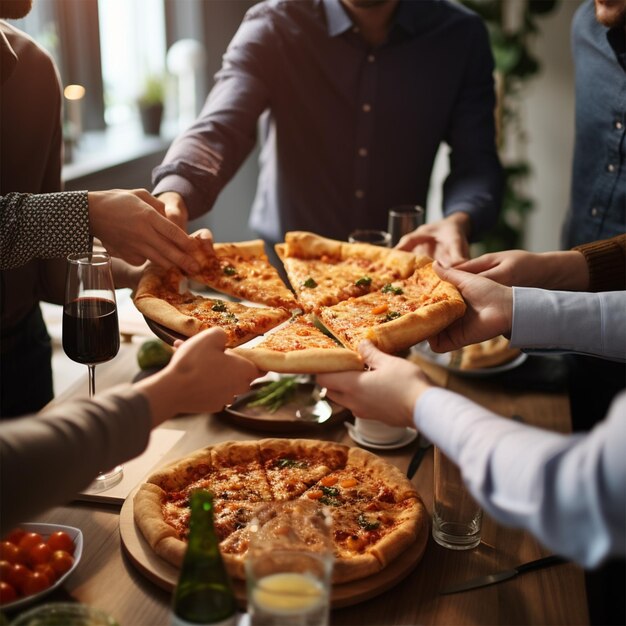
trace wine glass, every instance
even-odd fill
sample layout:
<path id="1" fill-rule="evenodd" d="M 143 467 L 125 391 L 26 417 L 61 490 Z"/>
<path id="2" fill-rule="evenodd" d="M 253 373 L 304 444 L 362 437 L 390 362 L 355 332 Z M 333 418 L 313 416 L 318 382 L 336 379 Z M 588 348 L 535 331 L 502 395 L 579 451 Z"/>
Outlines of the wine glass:
<path id="1" fill-rule="evenodd" d="M 67 259 L 66 285 L 62 332 L 63 348 L 68 357 L 74 361 L 88 366 L 90 399 L 95 393 L 95 368 L 96 364 L 105 362 L 115 357 L 119 350 L 120 340 L 115 293 L 111 268 L 111 257 L 105 252 L 88 252 L 69 255 Z M 118 466 L 109 471 L 99 473 L 90 489 L 92 491 L 100 491 L 107 489 L 120 481 L 123 475 L 123 466 Z"/>

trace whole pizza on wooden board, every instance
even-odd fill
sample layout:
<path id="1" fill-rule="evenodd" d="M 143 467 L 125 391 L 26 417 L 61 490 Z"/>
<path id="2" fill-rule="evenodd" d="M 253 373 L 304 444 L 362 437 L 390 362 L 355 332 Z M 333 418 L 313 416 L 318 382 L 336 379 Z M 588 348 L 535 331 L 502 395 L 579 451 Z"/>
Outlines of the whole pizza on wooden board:
<path id="1" fill-rule="evenodd" d="M 200 450 L 152 474 L 136 493 L 133 504 L 135 523 L 154 552 L 173 565 L 180 566 L 186 549 L 189 515 L 189 494 L 194 488 L 206 489 L 214 494 L 216 531 L 220 540 L 220 548 L 230 575 L 245 580 L 244 563 L 250 538 L 250 522 L 272 502 L 305 499 L 326 508 L 332 517 L 335 560 L 333 582 L 340 583 L 357 580 L 380 572 L 428 530 L 428 517 L 425 508 L 414 487 L 399 469 L 368 451 L 329 442 L 304 439 L 264 439 L 256 441 L 220 443 Z"/>
<path id="2" fill-rule="evenodd" d="M 224 328 L 229 336 L 227 347 L 235 347 L 266 333 L 291 317 L 293 323 L 288 323 L 256 345 L 237 348 L 239 353 L 253 361 L 261 369 L 279 372 L 321 372 L 362 369 L 362 362 L 357 352 L 359 342 L 367 338 L 387 353 L 399 352 L 441 331 L 465 312 L 465 304 L 457 289 L 437 276 L 428 257 L 417 257 L 412 253 L 360 243 L 352 244 L 326 238 L 307 232 L 294 231 L 286 234 L 285 243 L 276 246 L 296 296 L 286 287 L 267 258 L 261 240 L 215 245 L 213 255 L 199 250 L 197 258 L 202 268 L 193 278 L 227 294 L 241 297 L 264 306 L 259 307 L 208 298 L 187 292 L 183 275 L 176 269 L 164 270 L 151 266 L 145 271 L 134 297 L 137 308 L 149 318 L 188 337 L 214 325 Z"/>

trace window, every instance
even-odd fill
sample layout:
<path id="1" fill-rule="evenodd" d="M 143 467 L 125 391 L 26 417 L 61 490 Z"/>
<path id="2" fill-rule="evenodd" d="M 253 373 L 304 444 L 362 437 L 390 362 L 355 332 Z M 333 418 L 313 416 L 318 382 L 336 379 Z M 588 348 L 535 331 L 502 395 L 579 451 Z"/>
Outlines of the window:
<path id="1" fill-rule="evenodd" d="M 137 119 L 136 100 L 149 77 L 164 75 L 166 49 L 164 0 L 38 0 L 24 19 L 15 21 L 15 25 L 29 34 L 52 55 L 60 71 L 63 86 L 74 83 L 83 85 L 86 89 L 83 111 L 83 126 L 85 130 L 95 130 Z"/>
<path id="2" fill-rule="evenodd" d="M 158 0 L 101 0 L 98 5 L 100 44 L 105 107 L 104 114 L 107 126 L 124 123 L 136 118 L 136 101 L 148 79 L 152 77 L 164 78 L 165 74 L 165 59 L 166 51 L 164 5 Z"/>

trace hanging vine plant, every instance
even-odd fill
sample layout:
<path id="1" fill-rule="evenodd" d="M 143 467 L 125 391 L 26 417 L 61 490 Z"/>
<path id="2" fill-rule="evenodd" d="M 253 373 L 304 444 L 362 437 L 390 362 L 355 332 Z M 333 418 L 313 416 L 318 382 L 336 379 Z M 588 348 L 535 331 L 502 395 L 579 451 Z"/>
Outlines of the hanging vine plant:
<path id="1" fill-rule="evenodd" d="M 483 240 L 482 245 L 485 252 L 495 251 L 522 247 L 527 215 L 534 209 L 535 201 L 524 191 L 524 184 L 532 174 L 532 167 L 523 155 L 515 154 L 514 148 L 523 148 L 526 143 L 526 135 L 521 114 L 521 96 L 525 83 L 541 71 L 541 63 L 532 51 L 532 39 L 539 32 L 538 19 L 553 12 L 559 4 L 559 0 L 460 0 L 464 5 L 480 15 L 487 25 L 496 68 L 497 109 L 496 114 L 497 142 L 504 169 L 505 185 L 501 213 L 497 224 Z"/>

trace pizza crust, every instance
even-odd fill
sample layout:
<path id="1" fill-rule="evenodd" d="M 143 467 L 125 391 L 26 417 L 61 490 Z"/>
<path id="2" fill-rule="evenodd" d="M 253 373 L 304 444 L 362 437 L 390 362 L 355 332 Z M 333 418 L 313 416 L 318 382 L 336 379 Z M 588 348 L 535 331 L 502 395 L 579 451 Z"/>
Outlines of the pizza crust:
<path id="1" fill-rule="evenodd" d="M 260 370 L 282 373 L 314 373 L 332 372 L 363 369 L 363 363 L 358 354 L 348 349 L 339 347 L 332 349 L 313 348 L 288 352 L 279 352 L 259 347 L 250 349 L 236 348 L 235 352 L 253 362 Z"/>
<path id="2" fill-rule="evenodd" d="M 203 326 L 201 322 L 196 318 L 184 314 L 163 299 L 148 295 L 141 296 L 137 295 L 134 299 L 134 304 L 141 313 L 150 319 L 186 337 L 190 337 L 200 332 Z"/>

